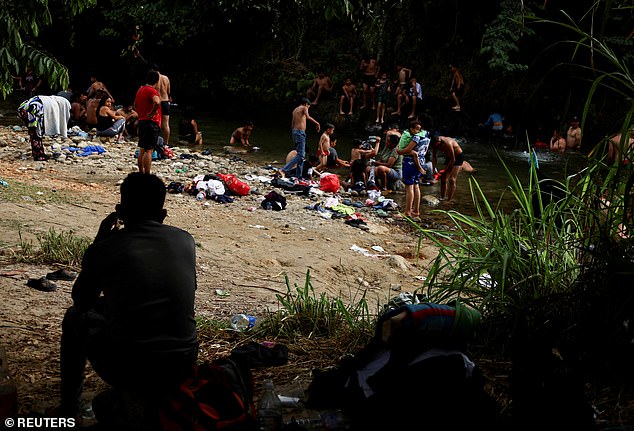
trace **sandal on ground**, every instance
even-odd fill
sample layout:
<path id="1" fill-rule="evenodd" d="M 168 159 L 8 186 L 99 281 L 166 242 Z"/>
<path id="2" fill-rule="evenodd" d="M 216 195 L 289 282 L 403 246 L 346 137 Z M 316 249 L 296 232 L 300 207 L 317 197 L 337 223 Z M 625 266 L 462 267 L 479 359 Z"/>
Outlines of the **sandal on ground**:
<path id="1" fill-rule="evenodd" d="M 45 277 L 42 277 L 38 279 L 29 279 L 26 284 L 30 287 L 43 292 L 51 292 L 56 290 L 58 286 L 54 283 Z"/>
<path id="2" fill-rule="evenodd" d="M 57 280 L 70 281 L 74 280 L 77 276 L 76 272 L 65 269 L 59 269 L 59 270 L 52 272 L 51 272 L 46 275 L 46 279 L 51 280 Z"/>

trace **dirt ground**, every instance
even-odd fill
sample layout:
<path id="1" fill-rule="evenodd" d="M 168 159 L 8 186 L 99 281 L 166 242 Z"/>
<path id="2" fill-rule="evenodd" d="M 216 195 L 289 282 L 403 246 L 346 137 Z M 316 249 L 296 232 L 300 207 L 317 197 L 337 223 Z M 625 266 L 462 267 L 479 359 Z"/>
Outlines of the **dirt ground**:
<path id="1" fill-rule="evenodd" d="M 434 247 L 424 246 L 417 254 L 417 240 L 412 227 L 402 220 L 376 217 L 370 208 L 360 210 L 368 224 L 368 231 L 349 226 L 341 220 L 323 219 L 319 213 L 303 208 L 317 200 L 290 195 L 287 210 L 278 212 L 266 211 L 259 207 L 260 195 L 255 194 L 235 199 L 234 203 L 198 202 L 192 195 L 168 194 L 166 223 L 188 230 L 196 239 L 198 288 L 196 302 L 196 315 L 228 321 L 235 312 L 245 312 L 258 318 L 265 310 L 277 308 L 276 293 L 286 293 L 285 274 L 293 284 L 303 285 L 308 269 L 317 294 L 324 292 L 350 300 L 359 299 L 365 291 L 371 307 L 377 307 L 402 291 L 412 291 L 421 285 L 429 262 L 435 255 Z M 20 183 L 37 187 L 38 193 L 0 200 L 0 339 L 8 354 L 10 371 L 17 383 L 20 415 L 41 412 L 59 402 L 59 344 L 63 314 L 70 305 L 72 282 L 59 281 L 57 291 L 46 293 L 27 287 L 28 278 L 39 278 L 59 267 L 21 264 L 14 261 L 20 239 L 38 244 L 36 236 L 53 228 L 58 232 L 71 230 L 78 236 L 94 237 L 100 222 L 114 207 L 118 200 L 118 186 L 127 173 L 134 170 L 134 162 L 124 167 L 100 160 L 98 168 L 83 161 L 75 163 L 36 162 L 19 154 L 28 154 L 28 143 L 21 141 L 0 157 L 0 179 L 6 182 L 5 192 Z M 87 377 L 86 392 L 98 390 L 103 384 L 93 372 Z M 368 251 L 369 256 L 352 249 L 353 244 Z M 134 151 L 133 144 L 127 144 L 126 152 Z M 159 177 L 162 162 L 155 162 Z M 374 251 L 372 246 L 380 246 L 384 251 Z"/>

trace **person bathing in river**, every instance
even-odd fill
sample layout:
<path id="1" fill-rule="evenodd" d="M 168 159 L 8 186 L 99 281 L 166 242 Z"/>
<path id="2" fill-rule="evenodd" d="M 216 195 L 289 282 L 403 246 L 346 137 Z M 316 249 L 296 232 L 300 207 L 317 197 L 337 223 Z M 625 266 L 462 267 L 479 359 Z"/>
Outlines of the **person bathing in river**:
<path id="1" fill-rule="evenodd" d="M 250 136 L 254 126 L 253 122 L 247 121 L 241 126 L 234 130 L 231 136 L 230 141 L 230 145 L 235 145 L 240 144 L 246 147 L 251 147 L 251 143 L 249 142 Z"/>
<path id="2" fill-rule="evenodd" d="M 444 153 L 446 160 L 445 168 L 440 177 L 441 183 L 440 199 L 443 200 L 451 201 L 455 193 L 458 175 L 462 169 L 464 158 L 463 150 L 455 139 L 448 137 L 437 135 L 431 139 L 432 159 L 434 170 L 437 170 L 437 153 L 439 150 Z"/>
<path id="3" fill-rule="evenodd" d="M 197 122 L 194 118 L 194 108 L 191 106 L 186 106 L 183 117 L 179 123 L 179 127 L 178 131 L 179 135 L 179 141 L 186 142 L 192 144 L 201 145 L 203 144 L 202 133 L 199 131 Z"/>

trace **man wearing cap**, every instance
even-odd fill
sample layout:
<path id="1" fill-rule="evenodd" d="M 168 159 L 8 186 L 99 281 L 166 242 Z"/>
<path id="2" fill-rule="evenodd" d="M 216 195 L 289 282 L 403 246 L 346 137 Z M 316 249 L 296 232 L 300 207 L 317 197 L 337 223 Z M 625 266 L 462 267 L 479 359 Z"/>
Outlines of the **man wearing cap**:
<path id="1" fill-rule="evenodd" d="M 579 126 L 579 121 L 578 117 L 573 117 L 570 121 L 566 136 L 566 145 L 567 149 L 577 149 L 580 147 L 581 133 L 581 129 Z"/>
<path id="2" fill-rule="evenodd" d="M 310 99 L 302 98 L 299 105 L 292 111 L 292 138 L 296 148 L 296 154 L 282 169 L 283 176 L 289 176 L 292 168 L 296 165 L 296 177 L 301 179 L 305 154 L 306 140 L 306 124 L 307 120 L 315 124 L 318 133 L 320 130 L 320 123 L 310 116 L 308 110 L 311 105 Z"/>

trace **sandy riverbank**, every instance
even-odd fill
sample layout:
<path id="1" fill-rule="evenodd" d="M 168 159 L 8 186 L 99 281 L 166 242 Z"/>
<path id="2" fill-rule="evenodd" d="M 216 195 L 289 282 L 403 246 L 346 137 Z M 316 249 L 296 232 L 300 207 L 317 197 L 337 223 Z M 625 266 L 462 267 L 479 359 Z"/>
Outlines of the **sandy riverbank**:
<path id="1" fill-rule="evenodd" d="M 367 231 L 347 225 L 340 219 L 324 219 L 318 212 L 305 209 L 307 205 L 326 199 L 329 195 L 316 195 L 311 198 L 289 195 L 287 210 L 277 212 L 261 210 L 259 202 L 273 187 L 256 179 L 247 182 L 260 193 L 236 198 L 233 203 L 199 202 L 191 195 L 169 194 L 166 205 L 168 212 L 166 223 L 187 229 L 196 239 L 198 287 L 196 309 L 197 315 L 226 319 L 239 310 L 257 316 L 264 310 L 278 306 L 274 295 L 287 291 L 283 276 L 302 286 L 308 269 L 316 291 L 353 300 L 366 291 L 370 306 L 378 306 L 402 291 L 412 291 L 421 286 L 429 261 L 437 255 L 434 247 L 426 246 L 417 254 L 417 244 L 412 227 L 402 220 L 378 217 L 372 208 L 366 207 L 357 210 L 367 222 Z M 37 245 L 36 236 L 53 228 L 58 232 L 72 230 L 75 234 L 93 238 L 100 222 L 118 202 L 118 185 L 127 174 L 136 170 L 133 142 L 120 145 L 103 142 L 46 138 L 45 145 L 48 154 L 67 146 L 101 145 L 107 153 L 83 157 L 67 155 L 48 162 L 33 162 L 26 130 L 14 131 L 12 127 L 0 127 L 0 178 L 8 184 L 0 187 L 0 293 L 4 301 L 0 307 L 1 337 L 10 357 L 9 363 L 18 383 L 21 412 L 39 410 L 57 402 L 59 380 L 58 347 L 62 315 L 70 303 L 71 282 L 58 282 L 59 290 L 47 294 L 25 286 L 28 279 L 41 277 L 56 267 L 18 264 L 10 260 L 21 237 Z M 167 183 L 174 181 L 186 182 L 199 173 L 234 173 L 241 179 L 270 175 L 267 169 L 247 163 L 239 158 L 191 153 L 187 149 L 173 148 L 177 158 L 153 162 L 153 171 Z M 99 379 L 94 375 L 88 378 L 88 388 Z M 369 251 L 366 256 L 352 248 L 356 246 Z M 378 245 L 384 252 L 373 251 Z"/>

